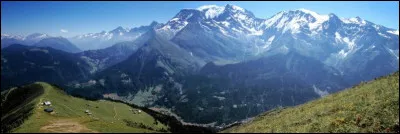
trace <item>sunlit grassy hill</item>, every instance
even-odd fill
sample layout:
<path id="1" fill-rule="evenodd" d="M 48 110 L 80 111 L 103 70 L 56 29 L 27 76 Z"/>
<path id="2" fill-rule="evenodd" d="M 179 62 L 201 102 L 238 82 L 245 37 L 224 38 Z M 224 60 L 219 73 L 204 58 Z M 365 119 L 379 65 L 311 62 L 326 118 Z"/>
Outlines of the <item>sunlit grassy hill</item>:
<path id="1" fill-rule="evenodd" d="M 320 98 L 299 106 L 278 109 L 264 113 L 258 116 L 251 122 L 230 128 L 227 129 L 221 132 L 399 132 L 399 72 L 396 72 L 388 76 L 381 77 L 369 82 L 365 82 L 346 90 Z"/>
<path id="2" fill-rule="evenodd" d="M 2 116 L 1 120 L 2 124 L 2 133 L 7 131 L 12 132 L 165 132 L 169 128 L 155 119 L 144 111 L 139 112 L 139 109 L 136 109 L 126 104 L 104 100 L 92 101 L 67 95 L 64 91 L 52 85 L 41 82 L 36 82 L 36 83 L 25 86 L 4 91 L 1 96 L 2 100 L 1 106 L 2 110 Z M 51 106 L 46 106 L 42 104 L 45 101 L 51 101 Z M 52 108 L 54 111 L 50 113 L 43 111 L 47 108 Z M 84 111 L 89 110 L 89 114 Z"/>

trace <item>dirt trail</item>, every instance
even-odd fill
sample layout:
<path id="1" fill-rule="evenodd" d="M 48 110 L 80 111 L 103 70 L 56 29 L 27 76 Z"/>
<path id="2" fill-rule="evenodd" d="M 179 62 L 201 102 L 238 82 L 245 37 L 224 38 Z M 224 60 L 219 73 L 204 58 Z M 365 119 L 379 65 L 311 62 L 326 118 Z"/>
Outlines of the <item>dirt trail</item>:
<path id="1" fill-rule="evenodd" d="M 117 115 L 117 111 L 116 110 L 115 105 L 114 103 L 113 108 L 115 113 L 114 118 L 115 119 Z"/>
<path id="2" fill-rule="evenodd" d="M 49 125 L 43 126 L 44 127 L 40 128 L 40 132 L 45 132 L 62 133 L 98 133 L 98 132 L 87 128 L 87 127 L 75 121 L 67 119 L 62 119 L 64 120 L 60 120 L 52 121 Z"/>

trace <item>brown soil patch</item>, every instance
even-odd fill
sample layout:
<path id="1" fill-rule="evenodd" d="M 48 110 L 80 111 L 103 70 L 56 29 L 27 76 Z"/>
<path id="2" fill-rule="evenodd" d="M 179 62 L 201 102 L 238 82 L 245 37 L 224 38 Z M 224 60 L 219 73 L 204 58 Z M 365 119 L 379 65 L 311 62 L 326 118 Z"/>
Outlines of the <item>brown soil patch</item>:
<path id="1" fill-rule="evenodd" d="M 44 132 L 59 133 L 97 133 L 97 131 L 92 131 L 94 130 L 89 129 L 85 126 L 75 121 L 71 120 L 63 119 L 64 120 L 59 120 L 53 121 L 49 124 L 40 128 L 40 132 Z"/>

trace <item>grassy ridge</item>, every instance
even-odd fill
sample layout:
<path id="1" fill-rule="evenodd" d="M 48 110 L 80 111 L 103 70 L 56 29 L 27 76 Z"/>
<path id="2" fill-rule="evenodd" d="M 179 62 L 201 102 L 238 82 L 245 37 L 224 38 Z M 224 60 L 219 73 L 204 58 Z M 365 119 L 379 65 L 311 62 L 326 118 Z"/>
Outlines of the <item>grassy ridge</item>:
<path id="1" fill-rule="evenodd" d="M 2 94 L 2 99 L 6 100 L 2 102 L 2 108 L 3 110 L 3 102 L 8 102 L 11 104 L 12 101 L 18 102 L 22 102 L 22 104 L 12 108 L 7 109 L 17 109 L 19 108 L 24 109 L 26 104 L 31 104 L 29 115 L 25 115 L 26 111 L 8 110 L 8 112 L 2 110 L 2 132 L 4 128 L 13 128 L 3 122 L 4 112 L 9 117 L 18 117 L 23 114 L 26 120 L 16 128 L 11 130 L 11 132 L 158 132 L 168 130 L 167 126 L 161 123 L 155 123 L 156 119 L 144 112 L 135 115 L 130 109 L 136 109 L 122 103 L 107 101 L 91 101 L 70 96 L 61 90 L 49 84 L 41 82 L 38 82 L 27 86 L 37 86 L 30 89 L 44 89 L 42 94 L 41 93 L 32 100 L 22 101 L 16 101 L 16 98 L 11 96 L 6 97 L 7 93 Z M 53 106 L 42 106 L 41 102 L 50 100 Z M 50 114 L 43 111 L 43 110 L 48 107 L 54 108 L 54 112 Z M 10 90 L 8 94 L 22 94 L 13 92 L 22 90 Z M 93 114 L 89 116 L 84 112 L 87 108 Z"/>
<path id="2" fill-rule="evenodd" d="M 188 125 L 184 124 L 181 122 L 175 117 L 171 115 L 162 114 L 162 113 L 152 110 L 146 107 L 136 106 L 138 105 L 131 104 L 118 100 L 114 100 L 106 98 L 105 100 L 111 101 L 113 102 L 122 103 L 130 106 L 134 108 L 142 109 L 145 112 L 150 115 L 158 121 L 168 126 L 169 126 L 169 131 L 173 133 L 214 133 L 217 131 L 216 129 L 211 127 L 207 127 L 195 125 Z"/>
<path id="3" fill-rule="evenodd" d="M 2 92 L 1 97 L 2 98 L 1 105 L 1 109 L 2 115 L 1 120 L 2 124 L 1 129 L 2 132 L 7 132 L 23 123 L 24 119 L 25 119 L 31 115 L 35 105 L 38 101 L 36 98 L 44 93 L 43 87 L 42 89 L 40 85 L 28 85 L 30 86 L 21 87 L 17 89 L 18 88 L 13 88 L 5 92 Z M 11 99 L 6 99 L 8 98 L 13 98 Z"/>
<path id="4" fill-rule="evenodd" d="M 221 132 L 399 132 L 399 72 L 396 72 L 388 76 L 381 77 L 373 81 L 365 82 L 351 88 L 298 106 L 279 109 L 262 114 L 258 116 L 252 121 L 248 123 L 230 128 Z"/>

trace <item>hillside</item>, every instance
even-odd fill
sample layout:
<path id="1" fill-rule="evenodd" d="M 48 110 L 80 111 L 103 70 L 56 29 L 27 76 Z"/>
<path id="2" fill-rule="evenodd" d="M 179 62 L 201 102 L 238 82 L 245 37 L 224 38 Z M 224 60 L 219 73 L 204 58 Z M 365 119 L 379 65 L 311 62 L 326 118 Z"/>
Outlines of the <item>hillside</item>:
<path id="1" fill-rule="evenodd" d="M 242 132 L 322 132 L 391 132 L 399 132 L 399 72 L 396 72 L 388 76 L 381 77 L 369 82 L 363 82 L 360 84 L 351 88 L 298 106 L 278 109 L 267 112 L 256 117 L 251 122 L 230 128 L 229 128 L 221 132 L 229 132 L 233 133 Z"/>
<path id="2" fill-rule="evenodd" d="M 71 53 L 76 53 L 81 51 L 78 47 L 73 44 L 68 40 L 66 38 L 60 37 L 49 37 L 51 38 L 46 38 L 39 41 L 38 43 L 34 44 L 34 46 L 41 47 L 50 47 L 55 49 L 60 50 Z"/>
<path id="3" fill-rule="evenodd" d="M 136 109 L 125 104 L 106 100 L 91 101 L 67 95 L 60 89 L 47 83 L 37 82 L 26 86 L 15 88 L 2 92 L 1 96 L 2 100 L 1 106 L 2 112 L 2 116 L 1 120 L 2 124 L 2 132 L 5 132 L 11 128 L 11 132 L 162 132 L 168 130 L 168 127 L 159 121 L 157 121 L 150 115 L 143 111 L 139 113 Z M 45 106 L 41 103 L 45 101 L 51 101 L 51 106 Z M 53 108 L 54 112 L 48 113 L 43 110 L 47 108 Z M 84 112 L 88 109 L 91 115 Z"/>
<path id="4" fill-rule="evenodd" d="M 15 86 L 24 85 L 32 83 L 36 81 L 42 81 L 51 83 L 56 84 L 61 86 L 71 81 L 89 78 L 93 69 L 93 67 L 83 59 L 76 55 L 66 52 L 49 47 L 44 47 L 26 46 L 18 44 L 15 44 L 1 50 L 1 90 L 5 90 Z"/>

